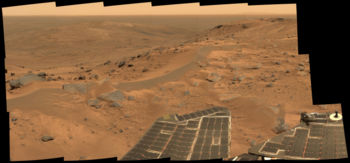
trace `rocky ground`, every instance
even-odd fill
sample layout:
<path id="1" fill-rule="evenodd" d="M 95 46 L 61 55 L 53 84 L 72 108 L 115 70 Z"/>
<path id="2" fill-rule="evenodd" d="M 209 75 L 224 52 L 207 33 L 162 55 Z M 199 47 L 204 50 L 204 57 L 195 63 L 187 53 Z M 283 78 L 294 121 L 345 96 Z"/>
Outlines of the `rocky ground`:
<path id="1" fill-rule="evenodd" d="M 326 112 L 341 111 L 340 105 L 315 106 L 312 101 L 308 55 L 297 55 L 297 35 L 296 18 L 264 18 L 235 21 L 215 26 L 179 43 L 175 46 L 157 46 L 133 55 L 116 58 L 101 55 L 98 63 L 93 64 L 86 62 L 72 65 L 56 66 L 52 65 L 42 69 L 6 63 L 7 71 L 6 78 L 8 110 L 10 114 L 11 160 L 39 159 L 64 156 L 66 160 L 89 159 L 122 156 L 135 144 L 158 117 L 170 114 L 183 114 L 216 106 L 227 107 L 232 113 L 230 157 L 247 152 L 249 147 L 298 124 L 301 112 Z"/>

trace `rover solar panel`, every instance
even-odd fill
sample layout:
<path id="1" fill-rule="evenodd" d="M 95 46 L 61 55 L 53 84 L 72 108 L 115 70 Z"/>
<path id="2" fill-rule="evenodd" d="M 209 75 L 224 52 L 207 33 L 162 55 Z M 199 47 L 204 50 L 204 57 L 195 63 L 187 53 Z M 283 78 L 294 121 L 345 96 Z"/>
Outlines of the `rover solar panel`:
<path id="1" fill-rule="evenodd" d="M 317 160 L 324 159 L 335 159 L 346 158 L 348 157 L 347 152 L 344 132 L 343 123 L 342 119 L 341 114 L 335 113 L 310 113 L 312 114 L 301 113 L 301 119 L 300 124 L 295 128 L 279 135 L 273 138 L 253 147 L 249 149 L 249 153 L 268 157 L 284 159 L 294 159 L 292 160 L 303 159 Z"/>
<path id="2" fill-rule="evenodd" d="M 227 158 L 228 157 L 230 142 L 231 118 L 231 114 L 226 108 L 218 107 L 214 107 L 212 108 L 183 115 L 180 115 L 165 116 L 158 119 L 135 146 L 121 159 L 124 160 L 139 160 L 152 159 L 169 158 L 172 160 L 201 160 Z"/>

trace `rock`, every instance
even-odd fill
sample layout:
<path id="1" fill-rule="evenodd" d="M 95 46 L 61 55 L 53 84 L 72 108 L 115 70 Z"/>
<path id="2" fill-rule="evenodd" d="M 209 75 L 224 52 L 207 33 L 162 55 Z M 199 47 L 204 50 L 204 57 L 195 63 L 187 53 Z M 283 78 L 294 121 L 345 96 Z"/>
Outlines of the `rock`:
<path id="1" fill-rule="evenodd" d="M 54 140 L 55 139 L 51 136 L 42 136 L 41 139 L 41 141 L 46 142 Z"/>
<path id="2" fill-rule="evenodd" d="M 204 67 L 208 65 L 207 64 L 200 61 L 197 62 L 200 67 Z"/>
<path id="3" fill-rule="evenodd" d="M 123 94 L 120 90 L 116 90 L 116 91 L 108 93 L 100 94 L 102 95 L 98 96 L 98 99 L 105 101 L 112 102 L 119 102 L 123 100 L 124 99 L 124 95 Z"/>
<path id="4" fill-rule="evenodd" d="M 109 106 L 112 107 L 117 107 L 115 108 L 121 107 L 121 103 L 120 105 L 118 102 L 114 102 Z"/>
<path id="5" fill-rule="evenodd" d="M 278 122 L 276 126 L 273 130 L 276 134 L 279 134 L 288 130 L 288 126 L 285 122 L 284 119 L 280 118 L 279 117 Z"/>
<path id="6" fill-rule="evenodd" d="M 94 79 L 98 80 L 98 78 L 99 78 L 97 74 L 92 74 L 90 77 Z"/>
<path id="7" fill-rule="evenodd" d="M 143 72 L 147 72 L 148 70 L 149 69 L 145 68 L 141 71 Z"/>
<path id="8" fill-rule="evenodd" d="M 89 69 L 84 72 L 91 72 L 92 70 L 93 69 Z"/>
<path id="9" fill-rule="evenodd" d="M 298 66 L 296 69 L 299 71 L 304 71 L 306 69 L 302 66 Z"/>
<path id="10" fill-rule="evenodd" d="M 87 78 L 83 75 L 80 75 L 78 78 L 78 80 L 85 80 Z"/>
<path id="11" fill-rule="evenodd" d="M 11 90 L 19 88 L 22 86 L 21 82 L 18 80 L 10 80 L 9 84 L 10 86 L 10 88 Z"/>
<path id="12" fill-rule="evenodd" d="M 198 82 L 193 82 L 193 86 L 197 87 L 199 84 Z"/>
<path id="13" fill-rule="evenodd" d="M 273 83 L 270 83 L 265 86 L 267 87 L 272 87 L 273 85 Z"/>
<path id="14" fill-rule="evenodd" d="M 80 69 L 84 69 L 84 67 L 80 67 Z"/>
<path id="15" fill-rule="evenodd" d="M 57 80 L 63 80 L 63 79 L 60 75 L 59 77 L 58 75 Z"/>
<path id="16" fill-rule="evenodd" d="M 92 107 L 95 107 L 97 109 L 101 108 L 101 105 L 99 105 L 99 100 L 97 99 L 91 99 L 89 100 L 88 101 L 88 105 Z"/>
<path id="17" fill-rule="evenodd" d="M 131 101 L 131 100 L 135 100 L 135 97 L 133 96 L 128 96 L 128 100 Z"/>
<path id="18" fill-rule="evenodd" d="M 299 63 L 298 66 L 304 66 L 304 63 Z"/>
<path id="19" fill-rule="evenodd" d="M 123 130 L 121 129 L 118 131 L 121 133 L 123 133 Z"/>
<path id="20" fill-rule="evenodd" d="M 41 72 L 37 74 L 39 77 L 45 78 L 47 75 L 45 72 Z"/>
<path id="21" fill-rule="evenodd" d="M 53 81 L 53 78 L 52 77 L 48 77 L 47 80 L 48 81 Z"/>
<path id="22" fill-rule="evenodd" d="M 17 121 L 17 118 L 12 118 L 11 121 L 13 122 Z"/>
<path id="23" fill-rule="evenodd" d="M 240 94 L 231 94 L 228 93 L 224 94 L 220 94 L 219 96 L 219 100 L 223 102 L 227 102 L 232 100 L 241 96 Z"/>
<path id="24" fill-rule="evenodd" d="M 277 65 L 281 65 L 281 62 L 278 61 L 274 63 Z"/>
<path id="25" fill-rule="evenodd" d="M 215 82 L 221 80 L 221 76 L 214 72 L 215 73 L 210 73 L 207 78 L 207 80 L 211 82 Z"/>
<path id="26" fill-rule="evenodd" d="M 126 62 L 125 61 L 121 61 L 118 65 L 119 68 L 125 65 Z"/>
<path id="27" fill-rule="evenodd" d="M 27 74 L 15 80 L 11 80 L 10 83 L 10 85 L 11 89 L 15 89 L 28 84 L 35 81 L 42 81 L 46 80 L 42 78 L 37 75 L 30 73 L 31 74 Z"/>
<path id="28" fill-rule="evenodd" d="M 190 90 L 189 92 L 188 90 L 184 92 L 185 97 L 186 95 L 190 95 Z"/>
<path id="29" fill-rule="evenodd" d="M 75 84 L 65 84 L 62 86 L 63 90 L 65 90 L 71 92 L 75 92 L 83 94 L 87 93 L 87 89 L 89 85 L 84 83 L 79 83 Z"/>
<path id="30" fill-rule="evenodd" d="M 111 69 L 110 72 L 111 73 L 115 72 L 116 70 L 115 69 Z"/>
<path id="31" fill-rule="evenodd" d="M 260 69 L 262 65 L 261 63 L 256 64 L 258 65 L 252 66 L 251 65 L 250 69 Z"/>
<path id="32" fill-rule="evenodd" d="M 128 64 L 128 67 L 133 67 L 135 65 L 131 64 Z"/>
<path id="33" fill-rule="evenodd" d="M 105 62 L 104 65 L 108 65 L 112 62 L 109 60 Z"/>
<path id="34" fill-rule="evenodd" d="M 10 76 L 15 76 L 15 73 L 11 72 L 13 73 L 10 73 Z"/>
<path id="35" fill-rule="evenodd" d="M 284 72 L 289 73 L 290 73 L 290 70 L 287 70 Z"/>

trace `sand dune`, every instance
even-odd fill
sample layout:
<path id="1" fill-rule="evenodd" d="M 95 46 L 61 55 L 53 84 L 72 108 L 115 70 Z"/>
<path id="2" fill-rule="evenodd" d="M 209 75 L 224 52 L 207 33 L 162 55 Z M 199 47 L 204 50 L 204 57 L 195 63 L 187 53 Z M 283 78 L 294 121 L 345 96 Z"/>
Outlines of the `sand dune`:
<path id="1" fill-rule="evenodd" d="M 195 32 L 194 28 L 186 30 L 179 25 L 172 28 L 161 25 L 154 25 L 131 22 L 121 22 L 110 20 L 72 23 L 49 25 L 41 30 L 33 26 L 31 30 L 21 31 L 17 29 L 20 34 L 14 34 L 12 29 L 5 32 L 7 56 L 6 61 L 7 75 L 7 108 L 10 113 L 11 153 L 11 160 L 37 159 L 63 156 L 68 160 L 91 159 L 117 156 L 121 158 L 131 148 L 158 117 L 170 114 L 183 114 L 215 106 L 227 107 L 232 115 L 231 151 L 230 156 L 238 155 L 247 151 L 254 139 L 258 143 L 277 134 L 274 130 L 280 119 L 284 119 L 287 125 L 291 127 L 299 124 L 299 112 L 327 112 L 336 110 L 341 111 L 339 105 L 319 106 L 312 105 L 308 55 L 297 55 L 297 31 L 295 18 L 252 18 L 241 20 L 234 20 L 216 24 Z M 10 89 L 10 80 L 18 79 L 29 71 L 33 73 L 46 72 L 45 81 L 36 81 L 16 89 Z M 62 89 L 64 84 L 78 85 L 87 92 L 71 92 Z M 119 100 L 110 102 L 101 100 L 101 95 L 117 92 L 110 98 Z M 51 141 L 43 142 L 41 138 L 48 135 L 54 137 Z"/>

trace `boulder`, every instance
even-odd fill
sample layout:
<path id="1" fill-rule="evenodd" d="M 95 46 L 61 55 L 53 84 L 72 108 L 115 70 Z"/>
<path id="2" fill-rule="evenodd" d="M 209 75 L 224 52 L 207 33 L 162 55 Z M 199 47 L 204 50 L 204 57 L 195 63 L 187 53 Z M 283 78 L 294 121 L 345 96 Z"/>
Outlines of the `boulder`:
<path id="1" fill-rule="evenodd" d="M 124 99 L 124 95 L 123 94 L 120 90 L 118 90 L 108 93 L 100 94 L 102 95 L 98 96 L 98 99 L 105 101 L 112 102 L 119 102 L 123 100 Z"/>
<path id="2" fill-rule="evenodd" d="M 10 80 L 9 83 L 11 91 L 12 90 L 18 88 L 20 88 L 22 85 L 20 81 L 18 80 Z"/>
<path id="3" fill-rule="evenodd" d="M 43 81 L 46 79 L 42 79 L 44 78 L 38 76 L 38 75 L 30 73 L 31 74 L 27 74 L 15 80 L 11 80 L 10 83 L 10 85 L 11 89 L 15 89 L 20 87 L 26 85 L 35 81 Z"/>

